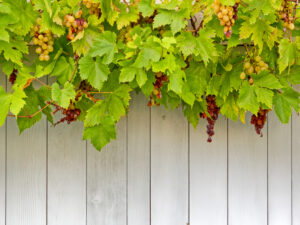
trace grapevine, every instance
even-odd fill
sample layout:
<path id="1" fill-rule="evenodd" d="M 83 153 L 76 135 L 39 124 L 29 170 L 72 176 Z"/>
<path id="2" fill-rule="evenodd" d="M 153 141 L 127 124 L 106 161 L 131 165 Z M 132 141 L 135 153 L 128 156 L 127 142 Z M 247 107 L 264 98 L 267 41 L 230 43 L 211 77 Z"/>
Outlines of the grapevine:
<path id="1" fill-rule="evenodd" d="M 296 87 L 300 82 L 300 71 L 299 0 L 275 0 L 263 4 L 258 0 L 249 1 L 245 0 L 180 1 L 172 0 L 159 3 L 147 0 L 105 1 L 93 0 L 71 1 L 46 1 L 42 0 L 26 1 L 1 0 L 0 5 L 0 16 L 1 20 L 0 33 L 0 127 L 4 124 L 7 117 L 15 117 L 21 133 L 33 126 L 45 116 L 50 124 L 57 125 L 64 122 L 68 124 L 79 122 L 83 123 L 83 140 L 90 140 L 98 151 L 116 137 L 116 125 L 121 118 L 128 114 L 133 92 L 144 94 L 149 106 L 157 106 L 172 109 L 181 107 L 187 120 L 196 128 L 201 118 L 207 121 L 206 132 L 208 136 L 207 141 L 211 142 L 215 132 L 215 123 L 221 115 L 231 120 L 244 122 L 248 112 L 252 115 L 251 122 L 254 126 L 257 134 L 261 135 L 268 113 L 274 112 L 282 123 L 288 123 L 293 111 L 300 112 L 300 94 Z M 61 118 L 53 122 L 53 116 L 61 113 Z"/>

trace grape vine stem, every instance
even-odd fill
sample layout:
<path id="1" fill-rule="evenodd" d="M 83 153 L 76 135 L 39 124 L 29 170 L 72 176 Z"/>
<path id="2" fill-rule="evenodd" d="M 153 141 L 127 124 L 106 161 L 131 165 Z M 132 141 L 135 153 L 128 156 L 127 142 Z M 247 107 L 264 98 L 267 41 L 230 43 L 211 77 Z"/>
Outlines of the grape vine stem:
<path id="1" fill-rule="evenodd" d="M 37 114 L 41 112 L 45 109 L 50 105 L 52 104 L 53 100 L 52 100 L 49 102 L 43 107 L 36 112 L 30 115 L 22 116 L 11 115 L 13 114 L 6 115 L 9 117 L 24 118 L 30 118 L 30 119 L 37 115 Z"/>
<path id="2" fill-rule="evenodd" d="M 73 72 L 71 74 L 68 80 L 69 84 L 70 83 L 76 71 L 78 66 L 79 58 L 77 58 L 76 61 Z"/>

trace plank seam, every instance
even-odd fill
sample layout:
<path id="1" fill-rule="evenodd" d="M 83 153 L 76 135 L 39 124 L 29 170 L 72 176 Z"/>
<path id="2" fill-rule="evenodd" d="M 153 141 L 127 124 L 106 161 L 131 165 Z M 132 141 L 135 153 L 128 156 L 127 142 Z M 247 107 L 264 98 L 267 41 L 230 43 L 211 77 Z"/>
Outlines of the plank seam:
<path id="1" fill-rule="evenodd" d="M 5 225 L 7 224 L 7 149 L 8 143 L 7 139 L 8 139 L 7 135 L 8 127 L 8 119 L 6 119 L 5 128 L 5 213 L 4 211 L 5 215 L 4 222 L 5 220 Z M 7 92 L 7 76 L 5 76 L 5 89 Z"/>
<path id="2" fill-rule="evenodd" d="M 293 218 L 293 114 L 291 117 L 291 166 L 290 170 L 291 174 L 291 197 L 290 195 L 291 199 L 291 225 L 295 224 L 294 223 Z"/>
<path id="3" fill-rule="evenodd" d="M 48 225 L 48 167 L 49 169 L 48 164 L 48 148 L 49 144 L 48 133 L 49 135 L 48 130 L 48 121 L 46 118 L 46 225 Z M 47 85 L 49 81 L 48 79 L 48 75 L 47 77 Z"/>
<path id="4" fill-rule="evenodd" d="M 190 220 L 190 179 L 191 181 L 190 176 L 190 123 L 188 122 L 187 121 L 188 125 L 188 225 L 190 225 L 191 221 Z"/>
<path id="5" fill-rule="evenodd" d="M 149 145 L 149 168 L 149 201 L 149 216 L 150 222 L 149 220 L 150 225 L 152 224 L 152 136 L 151 132 L 152 122 L 152 111 L 150 106 L 149 111 L 149 118 L 150 122 L 149 131 L 150 129 L 149 136 L 150 140 Z"/>
<path id="6" fill-rule="evenodd" d="M 88 189 L 87 191 L 88 183 L 88 146 L 87 141 L 85 141 L 86 155 L 86 185 L 85 183 L 86 187 L 86 213 L 85 211 L 86 215 L 86 225 L 88 224 Z"/>
<path id="7" fill-rule="evenodd" d="M 267 225 L 269 225 L 269 120 L 267 120 Z"/>
<path id="8" fill-rule="evenodd" d="M 228 123 L 229 125 L 228 119 L 226 119 L 227 131 L 227 138 L 226 149 L 227 147 L 226 152 L 227 150 L 226 156 L 227 154 L 226 159 L 227 157 L 226 161 L 227 165 L 226 164 L 227 168 L 227 185 L 226 183 L 227 187 L 226 186 L 227 190 L 227 200 L 226 198 L 227 204 L 227 225 L 229 225 L 229 127 Z"/>
<path id="9" fill-rule="evenodd" d="M 128 116 L 126 116 L 126 158 L 125 156 L 126 162 L 126 225 L 128 225 Z"/>

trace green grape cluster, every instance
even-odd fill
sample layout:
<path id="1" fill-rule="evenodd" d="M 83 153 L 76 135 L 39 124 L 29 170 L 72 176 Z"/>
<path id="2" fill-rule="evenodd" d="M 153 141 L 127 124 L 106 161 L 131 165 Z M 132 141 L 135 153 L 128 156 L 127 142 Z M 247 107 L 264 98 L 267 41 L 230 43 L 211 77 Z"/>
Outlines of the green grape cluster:
<path id="1" fill-rule="evenodd" d="M 294 8 L 292 4 L 289 0 L 283 0 L 279 11 L 279 15 L 282 20 L 283 20 L 284 24 L 284 29 L 294 30 L 295 26 L 294 24 L 295 20 L 295 15 L 293 15 Z"/>
<path id="2" fill-rule="evenodd" d="M 53 50 L 53 46 L 54 42 L 53 40 L 53 36 L 50 30 L 46 30 L 42 32 L 41 33 L 40 28 L 41 18 L 38 18 L 37 21 L 37 25 L 32 28 L 31 32 L 31 36 L 33 36 L 32 40 L 35 46 L 36 45 L 37 46 L 35 51 L 36 51 L 37 54 L 39 54 L 39 60 L 42 61 L 49 61 L 50 59 L 49 52 L 50 54 Z"/>
<path id="3" fill-rule="evenodd" d="M 95 16 L 99 17 L 101 16 L 101 9 L 98 7 L 100 7 L 100 3 L 93 3 L 92 0 L 83 0 L 82 4 L 86 6 L 85 7 L 89 9 L 89 13 L 93 15 L 97 15 Z"/>
<path id="4" fill-rule="evenodd" d="M 64 23 L 65 25 L 68 29 L 67 39 L 71 41 L 73 40 L 78 33 L 82 31 L 86 28 L 88 28 L 88 24 L 85 20 L 84 18 L 81 18 L 82 14 L 82 10 L 80 10 L 76 12 L 74 16 L 69 14 L 65 15 L 64 19 Z"/>
<path id="5" fill-rule="evenodd" d="M 236 0 L 236 4 L 233 6 L 226 6 L 221 4 L 220 1 L 221 0 L 215 0 L 212 6 L 217 16 L 220 21 L 220 25 L 223 26 L 224 26 L 224 33 L 227 38 L 231 38 L 230 37 L 232 33 L 232 27 L 235 23 L 235 20 L 237 20 L 237 15 L 239 3 L 239 0 Z"/>
<path id="6" fill-rule="evenodd" d="M 243 80 L 247 78 L 248 75 L 248 80 L 251 85 L 253 84 L 253 79 L 249 76 L 254 73 L 258 74 L 262 71 L 270 69 L 269 68 L 268 64 L 264 62 L 260 56 L 258 54 L 257 56 L 245 60 L 243 65 L 244 71 L 240 74 L 240 78 Z"/>

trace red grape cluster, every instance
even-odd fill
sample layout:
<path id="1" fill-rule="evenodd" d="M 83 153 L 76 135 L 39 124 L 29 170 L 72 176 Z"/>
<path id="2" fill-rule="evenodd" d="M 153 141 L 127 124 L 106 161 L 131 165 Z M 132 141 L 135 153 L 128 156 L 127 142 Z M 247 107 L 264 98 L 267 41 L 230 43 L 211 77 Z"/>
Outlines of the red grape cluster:
<path id="1" fill-rule="evenodd" d="M 75 13 L 75 18 L 73 15 L 69 15 L 69 14 L 64 17 L 64 23 L 68 29 L 67 39 L 71 41 L 73 40 L 78 33 L 88 27 L 88 23 L 86 22 L 84 18 L 81 18 L 82 14 L 82 10 L 80 10 Z"/>
<path id="2" fill-rule="evenodd" d="M 158 99 L 162 98 L 161 92 L 161 88 L 166 81 L 167 83 L 168 78 L 167 75 L 166 75 L 161 72 L 157 72 L 155 76 L 156 80 L 154 84 L 153 83 L 154 87 L 154 90 L 153 88 L 152 94 L 156 96 Z M 150 101 L 149 99 L 148 106 L 150 107 L 154 104 L 156 104 L 154 100 L 151 95 Z"/>
<path id="3" fill-rule="evenodd" d="M 41 18 L 38 18 L 37 21 L 37 25 L 33 27 L 31 31 L 31 34 L 33 37 L 32 41 L 36 46 L 37 44 L 36 53 L 39 54 L 39 60 L 42 61 L 48 61 L 50 60 L 49 53 L 50 53 L 54 50 L 53 49 L 54 40 L 53 42 L 53 36 L 50 30 L 46 30 L 42 32 L 40 30 Z"/>
<path id="4" fill-rule="evenodd" d="M 87 8 L 89 9 L 89 13 L 92 14 L 96 15 L 99 19 L 101 16 L 101 14 L 100 3 L 93 3 L 92 0 L 83 0 L 83 2 L 82 2 L 86 7 Z"/>
<path id="5" fill-rule="evenodd" d="M 257 115 L 256 117 L 256 115 L 252 115 L 251 120 L 251 125 L 252 123 L 255 127 L 256 133 L 262 137 L 263 135 L 261 131 L 263 129 L 264 125 L 267 120 L 267 114 L 269 110 L 266 110 L 260 109 Z"/>
<path id="6" fill-rule="evenodd" d="M 63 115 L 65 115 L 66 116 L 62 118 L 57 122 L 53 125 L 56 125 L 65 122 L 66 120 L 68 125 L 69 124 L 72 122 L 76 121 L 79 116 L 80 116 L 81 112 L 81 110 L 77 108 L 75 108 L 74 104 L 71 103 L 68 109 L 61 108 L 60 106 L 56 105 L 55 104 L 56 109 L 53 113 L 54 115 L 57 111 L 61 111 Z"/>
<path id="7" fill-rule="evenodd" d="M 296 13 L 294 13 L 294 8 L 290 0 L 283 0 L 282 3 L 281 7 L 279 11 L 279 15 L 282 20 L 283 20 L 284 24 L 284 31 L 285 31 L 287 27 L 290 30 L 294 30 L 295 26 L 294 24 L 296 19 Z"/>
<path id="8" fill-rule="evenodd" d="M 215 123 L 218 118 L 218 115 L 220 111 L 220 108 L 217 106 L 215 96 L 210 95 L 206 97 L 207 107 L 207 111 L 209 114 L 209 116 L 206 115 L 206 113 L 200 113 L 200 118 L 206 118 L 208 123 L 207 127 L 207 131 L 208 137 L 207 142 L 212 142 L 212 138 L 211 137 L 215 134 L 214 131 L 214 127 Z"/>
<path id="9" fill-rule="evenodd" d="M 17 77 L 17 72 L 19 72 L 15 69 L 12 70 L 14 71 L 10 74 L 9 81 L 12 85 L 14 84 Z"/>
<path id="10" fill-rule="evenodd" d="M 220 21 L 220 25 L 223 26 L 224 26 L 224 33 L 228 39 L 229 37 L 230 39 L 232 32 L 232 27 L 237 19 L 237 14 L 240 0 L 236 0 L 236 4 L 233 6 L 226 6 L 221 4 L 220 0 L 215 0 L 212 6 L 217 16 Z"/>

